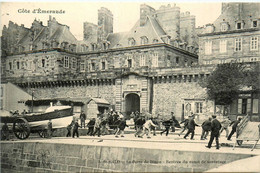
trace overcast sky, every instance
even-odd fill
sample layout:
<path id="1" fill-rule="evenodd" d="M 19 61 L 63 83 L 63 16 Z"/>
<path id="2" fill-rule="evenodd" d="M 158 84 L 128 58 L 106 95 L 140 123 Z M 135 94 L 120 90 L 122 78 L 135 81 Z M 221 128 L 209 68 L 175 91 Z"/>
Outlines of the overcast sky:
<path id="1" fill-rule="evenodd" d="M 47 25 L 47 21 L 49 17 L 49 14 L 36 14 L 31 12 L 35 9 L 50 10 L 63 10 L 66 12 L 63 14 L 52 14 L 52 18 L 54 16 L 59 23 L 68 25 L 70 29 L 73 34 L 78 39 L 82 39 L 83 35 L 83 22 L 87 21 L 93 23 L 97 24 L 97 20 L 98 10 L 101 6 L 110 9 L 114 16 L 114 32 L 120 32 L 129 31 L 134 25 L 139 18 L 140 10 L 140 4 L 144 3 L 151 6 L 157 10 L 161 5 L 165 5 L 169 4 L 174 5 L 175 1 L 161 2 L 135 2 L 137 1 L 129 2 L 118 1 L 104 2 L 94 2 L 89 1 L 89 2 L 44 2 L 1 2 L 1 31 L 3 25 L 8 25 L 9 20 L 10 20 L 19 25 L 23 24 L 30 29 L 32 23 L 35 18 L 42 21 L 44 25 Z M 181 12 L 190 11 L 191 15 L 196 15 L 196 26 L 202 26 L 208 23 L 213 23 L 221 13 L 221 2 L 201 2 L 193 3 L 189 2 L 181 3 L 177 0 L 176 5 L 180 7 Z M 19 13 L 18 10 L 21 9 L 30 10 L 30 13 Z"/>

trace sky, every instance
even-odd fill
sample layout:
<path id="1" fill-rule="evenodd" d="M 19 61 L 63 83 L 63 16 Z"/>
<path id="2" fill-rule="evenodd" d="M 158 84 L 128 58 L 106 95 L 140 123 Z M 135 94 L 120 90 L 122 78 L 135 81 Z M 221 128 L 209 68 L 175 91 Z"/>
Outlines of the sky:
<path id="1" fill-rule="evenodd" d="M 97 24 L 98 11 L 101 7 L 105 7 L 109 9 L 112 13 L 114 17 L 114 32 L 123 32 L 128 31 L 132 28 L 139 18 L 140 12 L 140 5 L 144 3 L 152 7 L 156 10 L 162 5 L 166 5 L 171 4 L 172 6 L 175 4 L 179 7 L 181 12 L 189 11 L 191 15 L 196 16 L 196 26 L 202 26 L 209 23 L 213 23 L 221 13 L 221 2 L 196 2 L 196 3 L 184 1 L 184 3 L 181 1 L 164 1 L 160 2 L 148 1 L 139 2 L 135 1 L 102 1 L 88 1 L 86 2 L 78 1 L 76 2 L 1 2 L 1 34 L 2 32 L 3 25 L 8 25 L 10 20 L 19 25 L 24 24 L 25 27 L 30 28 L 32 23 L 34 19 L 42 21 L 46 27 L 50 14 L 46 14 L 32 13 L 33 9 L 52 10 L 62 10 L 66 12 L 62 14 L 51 14 L 52 17 L 55 17 L 58 22 L 69 26 L 72 33 L 77 39 L 82 40 L 83 36 L 83 23 L 87 21 L 92 23 Z M 26 11 L 31 11 L 27 14 Z"/>

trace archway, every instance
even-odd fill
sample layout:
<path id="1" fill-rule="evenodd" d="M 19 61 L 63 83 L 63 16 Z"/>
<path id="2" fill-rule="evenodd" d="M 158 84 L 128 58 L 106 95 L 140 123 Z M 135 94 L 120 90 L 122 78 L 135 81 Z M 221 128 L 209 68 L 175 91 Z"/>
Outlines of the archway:
<path id="1" fill-rule="evenodd" d="M 131 94 L 127 94 L 125 98 L 125 112 L 127 117 L 130 117 L 128 116 L 132 113 L 130 112 L 134 112 L 136 111 L 140 112 L 140 98 L 137 94 L 133 93 L 129 93 Z"/>

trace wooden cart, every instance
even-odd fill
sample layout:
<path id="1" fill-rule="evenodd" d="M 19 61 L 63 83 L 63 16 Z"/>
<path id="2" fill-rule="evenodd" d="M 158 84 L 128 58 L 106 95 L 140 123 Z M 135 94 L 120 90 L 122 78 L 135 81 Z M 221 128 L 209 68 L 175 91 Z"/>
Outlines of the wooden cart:
<path id="1" fill-rule="evenodd" d="M 242 145 L 243 141 L 255 141 L 255 143 L 252 148 L 251 151 L 253 151 L 259 140 L 260 136 L 260 122 L 251 122 L 249 121 L 249 117 L 247 114 L 247 116 L 243 118 L 241 122 L 238 126 L 236 132 L 237 135 L 236 140 L 234 144 L 233 149 L 234 149 L 236 145 L 237 143 L 240 147 Z"/>
<path id="2" fill-rule="evenodd" d="M 27 139 L 30 135 L 30 133 L 38 133 L 40 137 L 46 137 L 47 135 L 47 124 L 49 120 L 52 120 L 52 126 L 54 130 L 60 128 L 65 127 L 69 124 L 70 124 L 72 120 L 73 112 L 72 108 L 69 106 L 58 106 L 56 110 L 54 105 L 51 111 L 39 114 L 31 113 L 33 114 L 27 114 L 19 116 L 1 116 L 1 123 L 8 123 L 8 124 L 12 123 L 12 130 L 15 136 L 19 139 Z"/>

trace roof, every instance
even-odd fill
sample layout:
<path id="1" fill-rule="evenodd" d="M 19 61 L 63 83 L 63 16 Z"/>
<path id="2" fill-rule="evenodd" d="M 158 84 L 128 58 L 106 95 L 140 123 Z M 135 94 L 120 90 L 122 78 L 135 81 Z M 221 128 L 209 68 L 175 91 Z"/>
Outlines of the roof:
<path id="1" fill-rule="evenodd" d="M 91 98 L 87 103 L 87 104 L 91 101 L 93 100 L 96 104 L 109 105 L 111 104 L 106 100 L 101 98 Z"/>
<path id="2" fill-rule="evenodd" d="M 123 47 L 128 47 L 128 40 L 129 38 L 133 38 L 134 39 L 136 43 L 135 46 L 141 45 L 141 37 L 146 36 L 148 39 L 148 44 L 154 43 L 153 42 L 154 39 L 158 40 L 157 44 L 158 43 L 164 43 L 161 37 L 166 35 L 165 31 L 162 28 L 158 22 L 154 17 L 148 16 L 146 22 L 144 26 L 140 26 L 140 20 L 138 20 L 134 26 L 130 31 L 126 33 L 122 33 L 118 35 L 115 34 L 110 37 L 112 45 L 116 45 L 119 44 Z M 117 38 L 119 40 L 116 42 Z M 111 46 L 112 48 L 114 47 L 112 46 Z M 111 39 L 113 38 L 114 40 Z"/>

